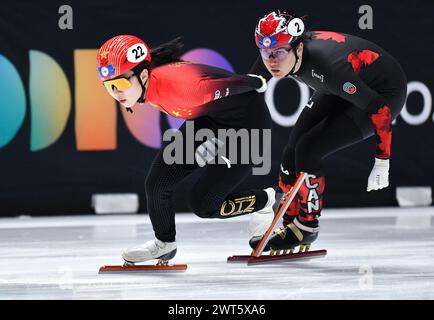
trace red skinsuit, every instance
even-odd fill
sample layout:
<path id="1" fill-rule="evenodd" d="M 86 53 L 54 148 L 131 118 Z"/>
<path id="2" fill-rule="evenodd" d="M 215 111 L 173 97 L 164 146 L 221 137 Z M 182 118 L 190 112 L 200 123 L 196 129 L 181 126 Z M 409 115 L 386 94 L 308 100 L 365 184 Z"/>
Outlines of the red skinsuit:
<path id="1" fill-rule="evenodd" d="M 168 64 L 152 69 L 150 76 L 149 84 L 145 98 L 145 102 L 150 104 L 159 110 L 178 118 L 189 119 L 193 119 L 211 112 L 214 100 L 220 99 L 254 90 L 262 85 L 261 81 L 257 78 L 241 75 L 234 74 L 225 70 L 210 66 L 181 61 Z"/>

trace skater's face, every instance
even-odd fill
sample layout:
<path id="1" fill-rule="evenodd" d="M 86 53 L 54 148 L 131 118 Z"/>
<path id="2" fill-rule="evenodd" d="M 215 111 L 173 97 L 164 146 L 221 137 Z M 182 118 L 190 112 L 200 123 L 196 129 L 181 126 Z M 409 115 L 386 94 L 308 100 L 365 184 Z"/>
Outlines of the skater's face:
<path id="1" fill-rule="evenodd" d="M 138 79 L 131 70 L 114 79 L 103 82 L 106 88 L 110 95 L 120 103 L 123 107 L 128 108 L 133 107 L 141 96 L 142 92 L 142 87 Z M 147 88 L 148 70 L 144 69 L 140 75 L 141 81 L 145 84 L 145 88 Z"/>
<path id="2" fill-rule="evenodd" d="M 273 77 L 285 77 L 292 69 L 296 63 L 296 59 L 295 54 L 290 45 L 286 45 L 281 47 L 271 48 L 261 48 L 260 51 L 262 59 L 266 67 Z M 303 44 L 301 43 L 297 48 L 297 53 L 300 58 L 303 48 Z"/>

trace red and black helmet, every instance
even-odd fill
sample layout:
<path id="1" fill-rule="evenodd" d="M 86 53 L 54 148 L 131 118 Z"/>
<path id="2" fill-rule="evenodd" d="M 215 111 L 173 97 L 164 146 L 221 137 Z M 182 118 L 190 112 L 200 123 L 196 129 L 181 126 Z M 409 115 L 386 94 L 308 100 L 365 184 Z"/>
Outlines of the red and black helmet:
<path id="1" fill-rule="evenodd" d="M 302 19 L 298 17 L 292 12 L 285 10 L 278 10 L 270 13 L 261 18 L 258 23 L 255 30 L 255 41 L 258 48 L 272 48 L 282 46 L 288 44 L 293 44 L 297 42 L 305 31 L 305 27 Z"/>
<path id="2" fill-rule="evenodd" d="M 131 35 L 119 35 L 107 40 L 100 48 L 97 55 L 97 67 L 100 78 L 104 81 L 114 78 L 146 62 L 151 63 L 151 56 L 149 48 L 145 42 L 139 38 Z"/>

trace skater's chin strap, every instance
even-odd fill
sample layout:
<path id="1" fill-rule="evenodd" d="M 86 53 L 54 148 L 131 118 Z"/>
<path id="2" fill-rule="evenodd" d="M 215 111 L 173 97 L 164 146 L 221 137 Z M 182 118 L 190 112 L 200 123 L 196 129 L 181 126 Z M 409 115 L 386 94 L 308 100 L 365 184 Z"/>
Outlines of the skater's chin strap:
<path id="1" fill-rule="evenodd" d="M 150 75 L 150 66 L 148 62 L 143 63 L 145 64 L 140 64 L 132 69 L 132 70 L 134 74 L 137 78 L 141 86 L 142 92 L 140 96 L 137 100 L 136 103 L 144 103 L 146 99 L 145 95 L 147 90 L 146 88 L 146 84 L 148 83 Z M 146 69 L 148 70 L 148 77 L 144 84 L 140 77 L 141 72 Z M 128 112 L 133 113 L 133 109 L 131 108 L 126 108 Z"/>
<path id="2" fill-rule="evenodd" d="M 137 75 L 136 75 L 138 79 L 142 89 L 142 93 L 140 97 L 138 98 L 137 103 L 144 103 L 146 98 L 145 96 L 146 92 L 146 84 L 148 83 L 149 77 L 147 79 L 145 83 L 142 83 L 141 78 Z"/>
<path id="3" fill-rule="evenodd" d="M 288 74 L 288 75 L 293 74 L 295 73 L 295 69 L 300 59 L 297 53 L 297 48 L 298 46 L 301 42 L 301 40 L 297 40 L 299 41 L 295 41 L 294 44 L 291 45 L 294 52 L 295 58 L 295 62 L 293 67 Z"/>
<path id="4" fill-rule="evenodd" d="M 146 84 L 148 83 L 149 77 L 146 80 L 144 84 L 142 81 L 142 79 L 140 79 L 139 75 L 136 74 L 136 76 L 139 81 L 140 85 L 142 88 L 142 93 L 139 98 L 140 99 L 137 99 L 136 103 L 144 103 L 146 99 L 145 95 L 146 93 Z M 127 108 L 127 111 L 131 113 L 133 113 L 133 108 Z"/>
<path id="5" fill-rule="evenodd" d="M 146 98 L 145 96 L 146 92 L 146 85 L 149 79 L 149 76 L 145 83 L 142 83 L 141 79 L 137 74 L 136 76 L 138 79 L 141 86 L 142 90 L 141 96 L 138 98 L 136 102 L 139 103 L 144 103 Z M 131 108 L 126 108 L 127 112 L 133 113 L 133 109 Z"/>

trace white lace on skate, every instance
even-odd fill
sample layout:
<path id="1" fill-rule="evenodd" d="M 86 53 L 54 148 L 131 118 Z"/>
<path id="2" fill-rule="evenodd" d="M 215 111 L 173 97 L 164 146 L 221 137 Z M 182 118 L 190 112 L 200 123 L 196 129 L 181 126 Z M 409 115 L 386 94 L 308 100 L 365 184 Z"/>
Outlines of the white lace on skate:
<path id="1" fill-rule="evenodd" d="M 266 232 L 274 219 L 274 215 L 273 206 L 275 202 L 275 190 L 271 187 L 264 190 L 268 196 L 268 200 L 264 208 L 258 211 L 254 212 L 250 214 L 250 219 L 248 228 L 248 232 L 250 237 L 261 236 Z"/>
<path id="2" fill-rule="evenodd" d="M 140 246 L 129 248 L 125 250 L 122 254 L 123 259 L 128 262 L 135 263 L 142 262 L 154 259 L 157 259 L 164 255 L 169 253 L 177 248 L 176 242 L 163 242 L 157 239 L 151 240 Z"/>

